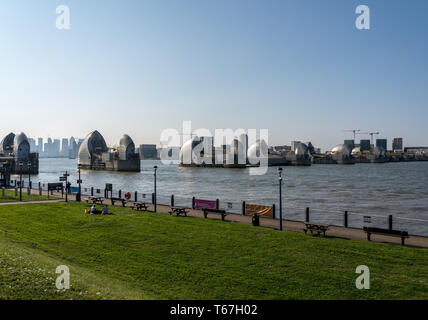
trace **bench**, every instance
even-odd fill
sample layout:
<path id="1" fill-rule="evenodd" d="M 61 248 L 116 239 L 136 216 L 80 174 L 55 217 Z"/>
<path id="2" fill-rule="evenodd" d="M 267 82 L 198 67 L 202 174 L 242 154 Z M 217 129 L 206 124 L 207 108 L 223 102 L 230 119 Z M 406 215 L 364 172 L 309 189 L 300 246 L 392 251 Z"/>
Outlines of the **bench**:
<path id="1" fill-rule="evenodd" d="M 103 199 L 100 197 L 95 197 L 91 196 L 86 200 L 87 204 L 88 202 L 92 202 L 94 204 L 103 204 Z"/>
<path id="2" fill-rule="evenodd" d="M 111 203 L 111 205 L 114 205 L 115 202 L 121 202 L 123 207 L 125 207 L 127 201 L 125 199 L 112 197 L 111 199 L 110 197 Z"/>
<path id="3" fill-rule="evenodd" d="M 320 235 L 322 232 L 324 237 L 325 237 L 325 234 L 329 227 L 329 225 L 322 224 L 309 222 L 304 222 L 305 226 L 303 230 L 305 234 L 309 231 L 310 231 L 312 235 L 314 232 L 318 234 L 316 235 Z"/>
<path id="4" fill-rule="evenodd" d="M 210 213 L 217 214 L 221 214 L 221 218 L 223 222 L 224 221 L 227 214 L 225 210 L 213 209 L 203 209 L 204 217 L 207 218 L 208 214 L 212 214 Z"/>
<path id="5" fill-rule="evenodd" d="M 182 207 L 171 207 L 171 210 L 169 212 L 170 215 L 175 214 L 178 218 L 178 216 L 182 215 L 187 217 L 188 210 L 186 209 L 188 208 Z"/>
<path id="6" fill-rule="evenodd" d="M 133 210 L 142 211 L 148 211 L 148 207 L 146 203 L 144 202 L 134 202 L 132 208 Z"/>
<path id="7" fill-rule="evenodd" d="M 396 237 L 400 237 L 401 239 L 401 245 L 405 245 L 405 238 L 409 238 L 409 235 L 407 231 L 395 230 L 386 229 L 373 227 L 364 227 L 363 229 L 367 234 L 367 240 L 370 241 L 371 234 L 376 234 L 390 236 Z"/>

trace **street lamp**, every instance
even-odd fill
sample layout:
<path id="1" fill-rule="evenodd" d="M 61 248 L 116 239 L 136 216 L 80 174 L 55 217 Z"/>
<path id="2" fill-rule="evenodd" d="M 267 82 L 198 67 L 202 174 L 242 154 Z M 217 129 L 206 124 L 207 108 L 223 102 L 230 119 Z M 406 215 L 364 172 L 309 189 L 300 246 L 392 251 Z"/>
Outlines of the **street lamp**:
<path id="1" fill-rule="evenodd" d="M 80 202 L 81 200 L 81 172 L 80 165 L 78 165 L 78 182 L 79 188 L 78 193 L 76 199 L 76 200 Z"/>
<path id="2" fill-rule="evenodd" d="M 20 172 L 20 190 L 19 201 L 22 201 L 22 170 L 23 162 L 19 162 Z"/>
<path id="3" fill-rule="evenodd" d="M 29 160 L 27 164 L 28 166 L 28 189 L 27 187 L 28 191 L 29 196 L 31 193 L 31 163 Z"/>
<path id="4" fill-rule="evenodd" d="M 158 167 L 156 166 L 152 167 L 154 168 L 154 202 L 153 200 L 154 208 L 154 212 L 157 212 L 157 190 L 156 185 L 157 175 L 157 171 Z"/>
<path id="5" fill-rule="evenodd" d="M 280 224 L 280 229 L 282 232 L 283 228 L 282 223 L 283 223 L 282 218 L 282 168 L 278 168 L 279 182 L 279 202 Z"/>

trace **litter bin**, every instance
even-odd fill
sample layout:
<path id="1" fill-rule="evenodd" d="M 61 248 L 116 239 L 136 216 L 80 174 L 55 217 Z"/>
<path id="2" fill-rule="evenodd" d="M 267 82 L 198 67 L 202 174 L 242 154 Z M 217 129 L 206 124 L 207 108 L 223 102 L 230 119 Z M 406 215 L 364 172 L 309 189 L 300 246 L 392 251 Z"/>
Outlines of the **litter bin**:
<path id="1" fill-rule="evenodd" d="M 259 226 L 259 217 L 257 213 L 254 213 L 252 217 L 252 225 L 255 226 Z"/>

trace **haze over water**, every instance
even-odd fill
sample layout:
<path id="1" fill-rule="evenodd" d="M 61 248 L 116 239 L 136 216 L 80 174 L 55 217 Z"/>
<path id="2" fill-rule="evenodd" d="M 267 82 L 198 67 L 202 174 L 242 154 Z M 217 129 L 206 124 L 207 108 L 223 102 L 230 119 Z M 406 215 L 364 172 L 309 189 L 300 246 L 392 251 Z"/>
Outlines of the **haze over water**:
<path id="1" fill-rule="evenodd" d="M 402 163 L 339 165 L 315 165 L 308 167 L 283 166 L 283 214 L 286 219 L 303 220 L 306 206 L 311 208 L 311 221 L 343 225 L 343 211 L 349 211 L 349 227 L 359 227 L 363 225 L 363 215 L 371 216 L 371 226 L 387 227 L 387 216 L 391 213 L 394 217 L 394 228 L 402 228 L 415 234 L 428 235 L 428 208 L 426 204 L 428 196 L 428 162 L 408 162 Z M 158 165 L 157 181 L 158 203 L 169 203 L 171 194 L 175 194 L 175 204 L 191 206 L 191 196 L 211 200 L 220 199 L 220 206 L 232 212 L 240 213 L 244 199 L 248 203 L 271 205 L 275 203 L 278 207 L 278 179 L 276 167 L 270 167 L 264 176 L 249 175 L 249 169 L 197 168 L 181 168 L 176 165 L 165 165 L 160 161 L 142 161 L 142 171 L 138 173 L 129 173 L 98 171 L 82 171 L 83 188 L 93 187 L 103 189 L 106 183 L 112 183 L 115 190 L 145 193 L 150 200 L 149 194 L 153 192 L 153 166 Z M 40 173 L 31 180 L 44 183 L 57 182 L 63 172 L 68 171 L 73 186 L 77 185 L 77 160 L 63 159 L 40 159 Z M 406 220 L 409 218 L 419 220 Z"/>

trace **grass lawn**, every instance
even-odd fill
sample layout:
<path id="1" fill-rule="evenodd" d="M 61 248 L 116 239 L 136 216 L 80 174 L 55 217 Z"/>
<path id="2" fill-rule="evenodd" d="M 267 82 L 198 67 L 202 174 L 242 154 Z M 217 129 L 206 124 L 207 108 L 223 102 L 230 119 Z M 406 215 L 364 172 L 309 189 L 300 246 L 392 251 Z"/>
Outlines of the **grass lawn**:
<path id="1" fill-rule="evenodd" d="M 88 204 L 67 203 L 47 203 L 41 204 L 0 206 L 0 299 L 168 299 L 428 299 L 428 250 L 397 246 L 370 242 L 308 236 L 297 232 L 279 232 L 271 229 L 205 219 L 174 217 L 160 213 L 135 212 L 127 208 L 111 207 L 114 216 L 92 216 L 83 213 Z M 67 265 L 71 271 L 71 290 L 59 293 L 55 287 L 55 270 L 58 265 Z M 360 265 L 368 265 L 371 275 L 371 290 L 359 290 L 355 288 L 356 268 Z"/>
<path id="2" fill-rule="evenodd" d="M 19 189 L 18 190 L 18 194 L 16 197 L 15 194 L 15 190 L 12 190 L 9 189 L 5 190 L 5 194 L 4 198 L 0 190 L 0 202 L 14 202 L 19 201 Z M 48 200 L 48 196 L 47 195 L 43 195 L 41 196 L 37 194 L 34 194 L 28 195 L 26 189 L 22 191 L 22 200 L 25 201 L 31 201 Z M 52 196 L 50 196 L 50 199 L 56 199 Z"/>

